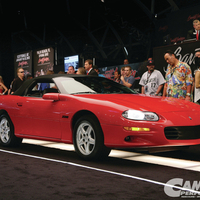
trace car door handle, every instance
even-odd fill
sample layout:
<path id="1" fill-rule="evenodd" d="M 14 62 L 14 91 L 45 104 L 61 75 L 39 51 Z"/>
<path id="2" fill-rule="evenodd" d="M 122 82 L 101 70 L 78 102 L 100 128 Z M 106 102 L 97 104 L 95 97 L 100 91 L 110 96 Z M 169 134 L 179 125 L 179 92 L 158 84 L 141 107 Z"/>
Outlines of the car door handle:
<path id="1" fill-rule="evenodd" d="M 22 102 L 18 102 L 17 104 L 18 106 L 22 106 L 24 104 Z"/>

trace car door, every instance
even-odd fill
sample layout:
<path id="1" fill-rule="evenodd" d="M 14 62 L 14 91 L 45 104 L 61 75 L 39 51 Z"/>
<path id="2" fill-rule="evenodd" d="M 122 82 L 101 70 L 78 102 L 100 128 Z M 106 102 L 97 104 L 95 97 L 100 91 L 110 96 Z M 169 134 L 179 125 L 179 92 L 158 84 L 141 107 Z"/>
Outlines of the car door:
<path id="1" fill-rule="evenodd" d="M 50 89 L 51 91 L 51 88 L 45 88 L 44 90 L 39 90 L 38 87 L 41 83 L 48 83 L 49 87 L 55 86 L 55 84 L 52 86 L 52 81 L 48 80 L 45 79 L 46 82 L 36 82 L 29 87 L 23 98 L 24 99 L 23 103 L 21 103 L 19 101 L 21 113 L 26 113 L 26 117 L 28 117 L 24 120 L 27 122 L 26 126 L 32 129 L 26 133 L 37 138 L 52 138 L 59 139 L 61 138 L 60 117 L 60 101 L 55 101 L 47 99 L 43 99 L 42 97 L 44 93 L 44 91 Z"/>
<path id="2" fill-rule="evenodd" d="M 54 138 L 58 139 L 61 138 L 60 119 L 60 103 L 59 101 L 47 100 L 42 98 L 34 97 L 27 97 L 27 101 L 25 103 L 24 107 L 28 110 L 30 119 L 29 124 L 31 128 L 32 126 L 32 135 L 38 137 Z"/>
<path id="3" fill-rule="evenodd" d="M 22 96 L 20 96 L 10 95 L 9 106 L 9 116 L 10 116 L 12 121 L 14 125 L 15 134 L 18 135 L 31 135 L 32 133 L 32 126 L 30 122 L 31 122 L 30 117 L 31 117 L 30 112 L 27 111 L 29 110 L 26 106 L 27 98 Z M 12 97 L 12 101 L 11 99 Z"/>

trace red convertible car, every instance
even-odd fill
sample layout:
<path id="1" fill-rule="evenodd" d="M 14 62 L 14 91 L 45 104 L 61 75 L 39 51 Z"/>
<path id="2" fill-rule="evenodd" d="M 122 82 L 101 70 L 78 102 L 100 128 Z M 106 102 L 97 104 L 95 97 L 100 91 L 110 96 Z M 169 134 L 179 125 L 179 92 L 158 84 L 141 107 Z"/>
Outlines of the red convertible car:
<path id="1" fill-rule="evenodd" d="M 76 152 L 84 159 L 92 159 L 101 158 L 107 156 L 112 148 L 135 148 L 158 148 L 156 147 L 169 148 L 195 145 L 200 144 L 200 106 L 189 102 L 173 98 L 165 98 L 138 94 L 126 87 L 105 78 L 89 76 L 73 75 L 47 75 L 28 80 L 12 95 L 0 96 L 0 143 L 4 146 L 11 146 L 21 144 L 23 138 L 28 138 L 75 144 L 74 145 Z"/>

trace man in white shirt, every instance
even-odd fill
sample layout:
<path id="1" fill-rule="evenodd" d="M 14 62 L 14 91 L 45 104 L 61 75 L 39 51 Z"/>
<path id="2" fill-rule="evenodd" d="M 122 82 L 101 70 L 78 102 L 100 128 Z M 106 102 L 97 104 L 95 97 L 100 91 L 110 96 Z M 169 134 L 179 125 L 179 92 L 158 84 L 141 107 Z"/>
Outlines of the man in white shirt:
<path id="1" fill-rule="evenodd" d="M 141 91 L 142 94 L 153 95 L 161 95 L 161 91 L 164 83 L 166 82 L 163 76 L 160 71 L 156 70 L 155 69 L 155 65 L 153 60 L 148 60 L 147 63 L 147 67 L 148 71 L 143 74 L 139 83 L 142 86 Z"/>

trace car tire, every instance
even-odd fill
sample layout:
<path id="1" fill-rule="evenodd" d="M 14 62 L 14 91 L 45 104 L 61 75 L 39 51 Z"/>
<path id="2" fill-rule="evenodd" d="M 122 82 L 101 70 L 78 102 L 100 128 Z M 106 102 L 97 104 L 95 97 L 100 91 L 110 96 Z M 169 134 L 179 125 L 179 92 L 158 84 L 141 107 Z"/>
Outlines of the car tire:
<path id="1" fill-rule="evenodd" d="M 22 140 L 22 138 L 19 138 L 14 135 L 14 127 L 12 122 L 8 116 L 9 115 L 3 114 L 0 117 L 0 142 L 2 146 L 17 146 L 21 144 Z"/>
<path id="2" fill-rule="evenodd" d="M 97 160 L 107 158 L 111 150 L 104 145 L 104 139 L 102 130 L 98 120 L 91 115 L 87 115 L 82 117 L 76 122 L 73 133 L 73 141 L 75 150 L 79 156 L 85 160 Z"/>

